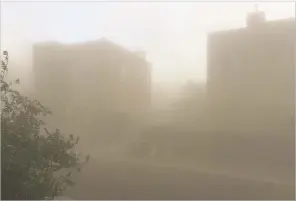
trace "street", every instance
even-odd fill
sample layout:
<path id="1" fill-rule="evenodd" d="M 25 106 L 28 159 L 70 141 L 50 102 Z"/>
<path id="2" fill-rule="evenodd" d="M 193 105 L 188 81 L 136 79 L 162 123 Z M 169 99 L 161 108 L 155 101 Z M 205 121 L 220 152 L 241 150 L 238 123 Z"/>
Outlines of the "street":
<path id="1" fill-rule="evenodd" d="M 241 200 L 266 199 L 270 200 L 289 199 L 294 199 L 294 185 L 287 185 L 263 181 L 257 181 L 244 178 L 239 178 L 223 175 L 192 171 L 174 167 L 168 167 L 134 161 L 122 160 L 94 159 L 86 166 L 76 179 L 76 185 L 67 191 L 64 195 L 80 201 L 81 200 L 99 199 L 104 200 L 133 200 L 137 199 L 142 200 L 165 200 L 182 200 L 192 199 L 197 200 L 201 199 L 212 200 L 230 199 Z"/>

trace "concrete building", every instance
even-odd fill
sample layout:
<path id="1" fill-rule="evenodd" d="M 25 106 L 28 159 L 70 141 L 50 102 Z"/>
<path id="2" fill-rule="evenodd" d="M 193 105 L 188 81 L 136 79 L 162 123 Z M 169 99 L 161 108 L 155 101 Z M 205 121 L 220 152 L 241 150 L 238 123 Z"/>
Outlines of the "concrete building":
<path id="1" fill-rule="evenodd" d="M 34 47 L 34 67 L 36 92 L 38 99 L 53 110 L 56 122 L 65 121 L 70 127 L 79 124 L 84 124 L 79 127 L 88 127 L 92 120 L 94 126 L 98 126 L 98 122 L 104 122 L 101 118 L 107 119 L 108 117 L 114 120 L 121 115 L 137 118 L 137 115 L 145 113 L 150 107 L 151 64 L 147 62 L 143 53 L 132 52 L 106 39 L 74 44 L 63 44 L 52 42 L 37 44 Z"/>
<path id="2" fill-rule="evenodd" d="M 294 124 L 295 120 L 294 116 L 295 92 L 295 38 L 296 32 L 295 19 L 293 18 L 270 21 L 266 21 L 263 12 L 255 12 L 248 15 L 246 22 L 246 27 L 238 29 L 219 31 L 208 34 L 207 97 L 210 111 L 211 127 L 215 132 L 243 134 L 274 133 L 285 133 L 294 134 Z"/>

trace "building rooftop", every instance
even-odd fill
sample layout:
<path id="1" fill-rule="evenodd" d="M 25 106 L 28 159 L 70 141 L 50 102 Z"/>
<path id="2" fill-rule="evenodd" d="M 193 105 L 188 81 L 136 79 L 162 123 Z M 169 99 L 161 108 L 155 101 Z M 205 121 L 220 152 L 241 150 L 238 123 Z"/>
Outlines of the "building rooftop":
<path id="1" fill-rule="evenodd" d="M 74 43 L 66 44 L 55 41 L 50 41 L 42 42 L 34 44 L 35 47 L 48 47 L 67 48 L 82 48 L 86 47 L 105 46 L 111 48 L 116 51 L 120 52 L 124 54 L 127 54 L 134 57 L 138 57 L 141 60 L 147 62 L 143 52 L 139 53 L 136 51 L 134 52 L 110 40 L 104 37 L 103 38 L 96 40 L 87 41 L 83 42 Z"/>
<path id="2" fill-rule="evenodd" d="M 274 27 L 278 28 L 280 26 L 294 25 L 296 28 L 296 22 L 294 17 L 290 17 L 290 18 L 279 19 L 275 20 L 265 21 L 265 20 L 258 23 L 256 27 L 254 27 L 254 29 L 257 29 L 269 27 L 269 28 Z M 208 35 L 209 36 L 227 35 L 232 34 L 236 34 L 248 31 L 248 30 L 252 30 L 253 28 L 253 27 L 246 26 L 244 27 L 232 29 L 224 30 L 209 32 Z"/>

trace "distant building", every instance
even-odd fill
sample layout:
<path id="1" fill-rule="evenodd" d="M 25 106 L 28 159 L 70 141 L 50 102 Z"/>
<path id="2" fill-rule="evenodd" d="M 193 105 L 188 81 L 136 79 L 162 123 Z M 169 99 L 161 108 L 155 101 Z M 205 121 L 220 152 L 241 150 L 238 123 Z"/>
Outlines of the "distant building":
<path id="1" fill-rule="evenodd" d="M 294 18 L 284 19 L 272 21 L 265 21 L 264 13 L 260 12 L 255 12 L 248 15 L 245 28 L 221 31 L 209 33 L 208 38 L 208 72 L 207 95 L 212 123 L 211 128 L 219 132 L 238 133 L 268 133 L 272 132 L 277 134 L 294 133 L 294 126 L 295 120 L 294 116 L 295 94 L 295 44 L 296 26 Z"/>
<path id="2" fill-rule="evenodd" d="M 55 114 L 55 119 L 71 119 L 68 123 L 72 125 L 84 121 L 89 121 L 88 117 L 98 123 L 100 117 L 105 118 L 112 113 L 119 114 L 126 114 L 131 116 L 143 113 L 149 109 L 150 105 L 151 66 L 144 57 L 142 52 L 140 57 L 134 52 L 128 50 L 106 39 L 101 40 L 67 45 L 54 42 L 43 43 L 34 45 L 34 63 L 35 83 L 37 96 L 43 103 L 51 108 Z"/>

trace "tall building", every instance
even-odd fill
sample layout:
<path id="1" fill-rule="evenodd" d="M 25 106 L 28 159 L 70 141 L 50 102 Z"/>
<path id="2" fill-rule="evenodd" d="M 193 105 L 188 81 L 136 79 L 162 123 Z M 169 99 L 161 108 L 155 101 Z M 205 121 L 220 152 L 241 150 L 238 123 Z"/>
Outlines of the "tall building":
<path id="1" fill-rule="evenodd" d="M 248 15 L 246 22 L 246 27 L 238 29 L 219 31 L 208 34 L 208 62 L 207 66 L 208 70 L 207 96 L 210 110 L 211 128 L 220 133 L 240 133 L 247 134 L 269 133 L 294 134 L 294 124 L 295 120 L 294 116 L 295 94 L 295 38 L 296 32 L 295 19 L 293 18 L 270 21 L 266 21 L 263 12 L 255 12 Z"/>
<path id="2" fill-rule="evenodd" d="M 68 124 L 72 125 L 83 124 L 90 124 L 90 118 L 93 122 L 93 126 L 97 126 L 101 118 L 107 118 L 109 114 L 114 121 L 115 116 L 123 115 L 133 116 L 144 113 L 149 110 L 150 104 L 150 91 L 151 65 L 146 61 L 144 53 L 132 52 L 106 39 L 101 40 L 74 44 L 62 44 L 54 42 L 41 43 L 34 46 L 34 63 L 35 83 L 37 96 L 44 104 L 49 106 L 54 112 L 56 121 L 64 121 L 69 120 Z"/>

